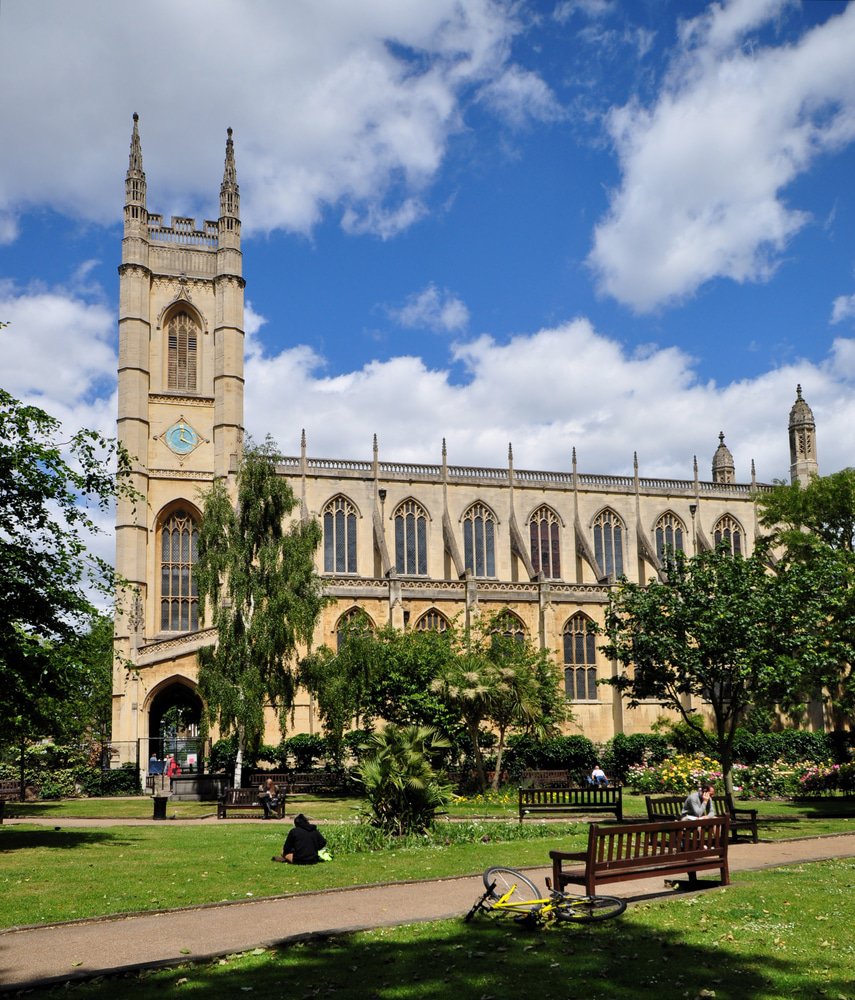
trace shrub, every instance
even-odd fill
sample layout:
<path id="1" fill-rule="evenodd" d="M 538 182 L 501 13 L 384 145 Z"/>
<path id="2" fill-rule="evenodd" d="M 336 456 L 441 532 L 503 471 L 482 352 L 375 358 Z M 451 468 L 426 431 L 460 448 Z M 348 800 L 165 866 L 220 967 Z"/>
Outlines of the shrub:
<path id="1" fill-rule="evenodd" d="M 211 770 L 215 772 L 222 771 L 233 776 L 237 757 L 237 738 L 236 733 L 216 741 L 212 747 L 210 759 Z"/>
<path id="2" fill-rule="evenodd" d="M 590 739 L 580 735 L 563 736 L 540 740 L 528 735 L 510 737 L 508 744 L 509 770 L 512 775 L 517 775 L 526 769 L 545 770 L 564 769 L 576 774 L 589 773 L 598 759 L 597 751 Z"/>
<path id="3" fill-rule="evenodd" d="M 112 796 L 129 796 L 142 794 L 140 786 L 139 773 L 135 764 L 129 762 L 116 769 L 110 770 L 91 769 L 81 776 L 80 789 L 85 795 L 93 797 Z"/>
<path id="4" fill-rule="evenodd" d="M 287 766 L 289 760 L 294 759 L 294 770 L 301 771 L 310 770 L 318 760 L 322 759 L 326 752 L 326 741 L 321 735 L 304 733 L 295 735 L 282 741 L 278 750 L 278 758 Z"/>
<path id="5" fill-rule="evenodd" d="M 640 733 L 631 735 L 617 734 L 608 740 L 603 749 L 601 763 L 607 774 L 621 781 L 626 781 L 628 770 L 633 765 L 655 765 L 666 759 L 670 752 L 668 741 L 665 736 L 654 733 Z"/>
<path id="6" fill-rule="evenodd" d="M 426 831 L 433 824 L 437 810 L 451 801 L 451 788 L 433 769 L 431 756 L 448 745 L 448 741 L 430 727 L 418 726 L 398 727 L 390 724 L 370 737 L 368 751 L 356 775 L 364 787 L 371 811 L 368 815 L 369 822 L 390 834 L 398 836 Z"/>
<path id="7" fill-rule="evenodd" d="M 667 760 L 656 765 L 635 764 L 628 768 L 626 780 L 633 792 L 640 794 L 668 793 L 679 794 L 687 794 L 704 781 L 711 781 L 720 792 L 723 788 L 720 763 L 708 756 L 675 754 Z"/>
<path id="8" fill-rule="evenodd" d="M 819 762 L 834 758 L 834 742 L 828 734 L 794 729 L 789 729 L 773 732 L 754 732 L 741 728 L 736 731 L 733 750 L 734 758 L 745 764 L 770 763 L 777 761 L 787 761 L 794 764 L 806 760 Z"/>

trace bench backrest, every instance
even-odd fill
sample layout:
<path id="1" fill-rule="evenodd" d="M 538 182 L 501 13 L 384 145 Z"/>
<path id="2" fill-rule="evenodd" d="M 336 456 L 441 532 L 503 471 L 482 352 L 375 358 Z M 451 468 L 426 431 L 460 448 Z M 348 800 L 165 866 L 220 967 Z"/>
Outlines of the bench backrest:
<path id="1" fill-rule="evenodd" d="M 521 782 L 528 787 L 539 788 L 546 788 L 556 786 L 561 786 L 568 787 L 571 783 L 569 780 L 567 770 L 541 770 L 527 769 L 522 772 L 521 777 Z"/>
<path id="2" fill-rule="evenodd" d="M 616 870 L 660 864 L 664 862 L 694 858 L 714 859 L 727 856 L 729 817 L 725 815 L 708 819 L 626 825 L 618 827 L 602 827 L 595 823 L 590 825 L 586 864 L 589 870 Z"/>
<path id="3" fill-rule="evenodd" d="M 622 786 L 587 786 L 576 788 L 519 788 L 519 795 L 520 803 L 527 805 L 600 805 L 606 803 L 615 803 L 622 798 Z"/>
<path id="4" fill-rule="evenodd" d="M 655 796 L 646 795 L 645 800 L 647 808 L 648 818 L 652 820 L 663 817 L 669 817 L 680 818 L 686 796 L 669 795 Z M 716 815 L 728 815 L 733 818 L 735 808 L 732 797 L 728 794 L 714 795 L 713 799 Z"/>
<path id="5" fill-rule="evenodd" d="M 237 788 L 229 787 L 224 790 L 224 798 L 227 803 L 232 804 L 253 804 L 258 802 L 258 792 L 257 788 Z"/>

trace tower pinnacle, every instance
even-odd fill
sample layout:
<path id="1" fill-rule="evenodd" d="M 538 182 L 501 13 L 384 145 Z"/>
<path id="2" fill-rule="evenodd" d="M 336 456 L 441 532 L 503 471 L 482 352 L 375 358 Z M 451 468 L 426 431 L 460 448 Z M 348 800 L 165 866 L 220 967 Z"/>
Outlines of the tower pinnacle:
<path id="1" fill-rule="evenodd" d="M 227 131 L 224 171 L 220 194 L 220 219 L 221 231 L 225 223 L 225 228 L 238 234 L 240 230 L 240 206 L 239 187 L 237 183 L 233 137 L 233 131 L 230 126 Z"/>
<path id="2" fill-rule="evenodd" d="M 126 174 L 124 219 L 126 227 L 133 223 L 147 224 L 146 199 L 146 184 L 138 125 L 139 115 L 134 111 L 133 118 L 133 124 L 129 156 L 129 166 Z"/>
<path id="3" fill-rule="evenodd" d="M 800 384 L 796 386 L 796 399 L 791 409 L 789 419 L 789 435 L 791 466 L 790 470 L 791 482 L 807 485 L 811 477 L 819 474 L 816 445 L 816 427 L 812 410 L 802 396 L 802 388 Z"/>

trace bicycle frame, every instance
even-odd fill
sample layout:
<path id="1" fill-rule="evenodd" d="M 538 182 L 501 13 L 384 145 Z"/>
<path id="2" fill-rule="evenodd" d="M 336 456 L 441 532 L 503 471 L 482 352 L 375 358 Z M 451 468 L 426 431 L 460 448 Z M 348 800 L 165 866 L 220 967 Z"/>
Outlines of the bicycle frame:
<path id="1" fill-rule="evenodd" d="M 485 891 L 476 901 L 464 918 L 467 923 L 480 911 L 514 914 L 516 920 L 532 923 L 541 923 L 553 920 L 585 922 L 605 920 L 620 914 L 626 909 L 626 901 L 616 897 L 602 896 L 598 897 L 574 896 L 552 889 L 549 879 L 545 880 L 549 896 L 534 896 L 530 898 L 513 898 L 518 887 L 517 883 L 511 883 L 504 893 L 497 897 L 495 893 L 497 882 L 488 880 L 485 872 Z M 530 886 L 534 885 L 522 875 L 520 880 Z"/>

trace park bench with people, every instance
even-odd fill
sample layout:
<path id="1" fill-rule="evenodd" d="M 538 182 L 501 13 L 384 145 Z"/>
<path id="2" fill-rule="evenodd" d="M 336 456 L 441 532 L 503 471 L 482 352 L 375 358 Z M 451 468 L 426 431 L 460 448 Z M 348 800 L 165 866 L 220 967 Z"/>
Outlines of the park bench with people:
<path id="1" fill-rule="evenodd" d="M 686 873 L 690 883 L 696 883 L 698 871 L 719 870 L 721 884 L 729 885 L 728 844 L 729 816 L 723 815 L 704 819 L 603 827 L 595 823 L 589 827 L 587 850 L 580 852 L 549 851 L 553 867 L 553 887 L 561 892 L 568 884 L 583 885 L 587 895 L 595 895 L 600 884 L 647 878 L 662 875 L 667 878 Z M 581 866 L 568 871 L 563 865 L 568 862 Z"/>
<path id="2" fill-rule="evenodd" d="M 259 797 L 258 787 L 244 788 L 227 787 L 218 801 L 217 815 L 219 819 L 254 817 L 258 814 L 265 815 L 265 808 Z M 285 809 L 285 793 L 280 790 L 277 804 L 271 808 L 275 816 L 280 819 L 284 817 Z"/>
<path id="3" fill-rule="evenodd" d="M 757 843 L 759 839 L 758 832 L 757 809 L 737 808 L 731 794 L 713 795 L 714 808 L 717 815 L 727 815 L 730 820 L 730 834 L 733 842 L 739 841 L 739 831 L 750 831 L 752 842 Z M 655 796 L 645 795 L 648 818 L 650 822 L 680 819 L 685 797 L 676 795 L 661 795 Z"/>
<path id="4" fill-rule="evenodd" d="M 588 814 L 603 812 L 614 813 L 618 822 L 622 821 L 622 789 L 620 785 L 590 786 L 552 788 L 520 787 L 519 792 L 519 822 L 526 818 L 537 815 Z"/>

